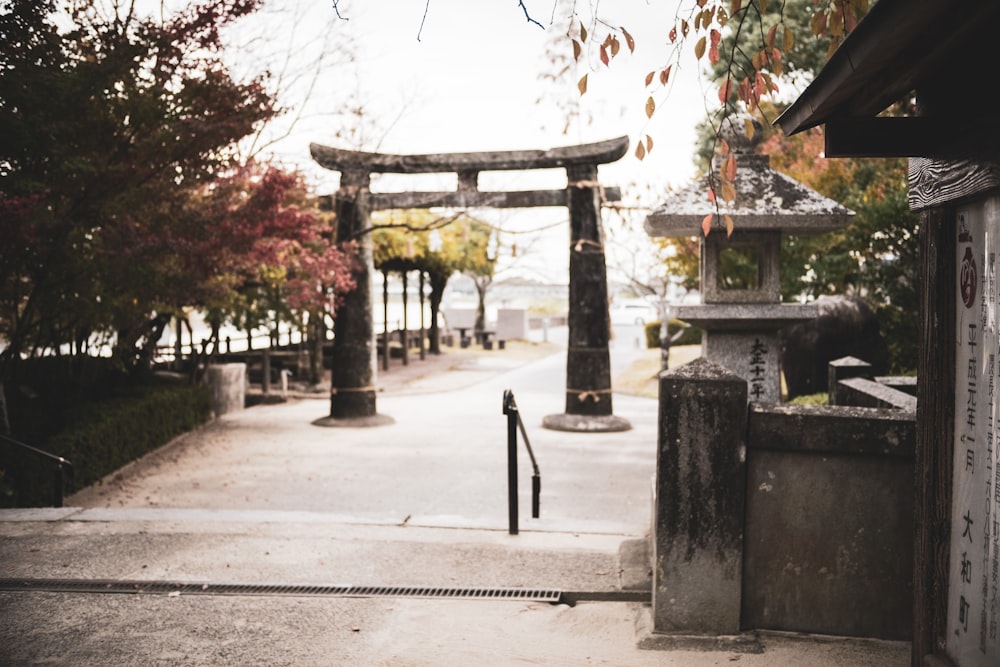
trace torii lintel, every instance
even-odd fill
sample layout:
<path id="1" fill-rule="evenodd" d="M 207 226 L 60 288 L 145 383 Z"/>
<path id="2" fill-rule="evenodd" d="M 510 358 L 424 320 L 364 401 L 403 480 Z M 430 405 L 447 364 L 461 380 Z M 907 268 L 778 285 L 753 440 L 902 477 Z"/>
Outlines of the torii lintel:
<path id="1" fill-rule="evenodd" d="M 486 151 L 476 152 L 403 155 L 347 150 L 311 143 L 310 150 L 313 159 L 324 168 L 337 171 L 354 170 L 379 173 L 437 173 L 471 171 L 500 171 L 570 167 L 578 165 L 595 165 L 613 162 L 623 157 L 628 148 L 629 140 L 626 135 L 617 138 L 594 143 L 574 145 L 543 150 Z"/>

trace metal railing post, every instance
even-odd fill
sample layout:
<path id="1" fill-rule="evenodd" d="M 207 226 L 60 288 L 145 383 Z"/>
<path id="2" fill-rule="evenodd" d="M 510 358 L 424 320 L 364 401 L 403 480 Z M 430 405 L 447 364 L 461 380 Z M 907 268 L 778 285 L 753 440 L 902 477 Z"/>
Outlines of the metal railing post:
<path id="1" fill-rule="evenodd" d="M 53 507 L 62 507 L 64 496 L 64 470 L 68 470 L 70 477 L 73 473 L 73 467 L 70 461 L 60 456 L 41 450 L 9 437 L 0 435 L 1 440 L 21 450 L 38 456 L 54 466 L 53 479 L 54 488 L 53 493 Z M 27 493 L 27 486 L 21 487 L 29 482 L 23 470 L 17 479 L 19 500 L 22 500 Z"/>
<path id="2" fill-rule="evenodd" d="M 518 534 L 518 505 L 517 484 L 518 480 L 517 461 L 517 433 L 519 417 L 516 405 L 513 399 L 513 393 L 509 390 L 505 390 L 503 407 L 504 413 L 507 417 L 508 489 L 509 534 L 514 535 Z"/>
<path id="3" fill-rule="evenodd" d="M 503 411 L 507 418 L 508 476 L 509 533 L 513 535 L 518 533 L 518 505 L 517 486 L 518 482 L 517 459 L 517 432 L 521 433 L 533 467 L 532 484 L 532 518 L 540 518 L 540 496 L 541 484 L 540 471 L 512 392 L 510 389 L 504 391 L 503 404 Z"/>

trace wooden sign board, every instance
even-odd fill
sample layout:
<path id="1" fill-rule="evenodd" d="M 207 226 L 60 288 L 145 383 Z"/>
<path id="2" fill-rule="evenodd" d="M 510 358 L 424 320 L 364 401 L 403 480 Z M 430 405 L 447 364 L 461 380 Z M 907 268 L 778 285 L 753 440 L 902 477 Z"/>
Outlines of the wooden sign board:
<path id="1" fill-rule="evenodd" d="M 1000 200 L 991 198 L 957 209 L 956 232 L 956 364 L 954 411 L 954 440 L 946 652 L 957 667 L 995 667 L 1000 664 L 1000 395 L 1000 313 L 998 309 L 998 263 L 1000 259 Z"/>

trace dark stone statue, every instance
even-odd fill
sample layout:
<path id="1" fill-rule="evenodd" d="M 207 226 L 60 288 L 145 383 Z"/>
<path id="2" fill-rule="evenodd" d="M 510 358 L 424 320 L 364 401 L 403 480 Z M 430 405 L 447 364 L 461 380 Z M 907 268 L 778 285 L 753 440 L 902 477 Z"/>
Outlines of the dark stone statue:
<path id="1" fill-rule="evenodd" d="M 781 362 L 787 388 L 787 399 L 827 391 L 829 362 L 847 356 L 855 357 L 869 363 L 875 375 L 885 375 L 889 362 L 889 349 L 882 336 L 875 314 L 863 300 L 850 296 L 836 295 L 819 297 L 816 301 L 820 311 L 816 318 L 787 327 L 780 332 L 781 346 Z"/>

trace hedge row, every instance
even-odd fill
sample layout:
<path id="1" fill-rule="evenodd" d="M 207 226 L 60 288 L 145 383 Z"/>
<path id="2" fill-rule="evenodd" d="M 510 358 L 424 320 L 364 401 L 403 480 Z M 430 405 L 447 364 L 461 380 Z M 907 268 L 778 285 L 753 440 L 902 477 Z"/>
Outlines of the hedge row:
<path id="1" fill-rule="evenodd" d="M 158 382 L 138 394 L 75 406 L 70 427 L 48 438 L 40 448 L 67 459 L 73 464 L 73 475 L 66 487 L 67 494 L 89 485 L 180 435 L 206 422 L 211 415 L 211 395 L 207 386 L 193 386 L 177 382 Z"/>
<path id="2" fill-rule="evenodd" d="M 701 345 L 702 330 L 676 319 L 671 319 L 668 323 L 668 335 L 672 337 L 680 330 L 684 328 L 684 332 L 678 340 L 672 342 L 671 345 Z M 645 325 L 645 335 L 647 348 L 660 348 L 660 335 L 661 321 L 654 321 Z"/>

